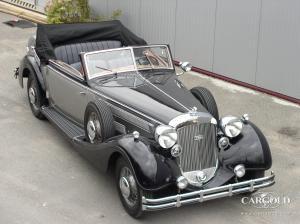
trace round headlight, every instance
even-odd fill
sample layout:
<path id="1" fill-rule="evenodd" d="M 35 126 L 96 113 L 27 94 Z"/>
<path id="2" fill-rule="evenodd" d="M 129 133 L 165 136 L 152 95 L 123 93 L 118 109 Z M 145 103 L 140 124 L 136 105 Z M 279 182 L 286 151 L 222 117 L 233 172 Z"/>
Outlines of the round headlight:
<path id="1" fill-rule="evenodd" d="M 166 148 L 164 149 L 170 148 L 175 145 L 175 144 L 177 141 L 177 135 L 176 131 L 173 127 L 166 125 L 161 125 L 157 127 L 155 131 L 155 138 L 156 140 L 162 148 Z"/>
<path id="2" fill-rule="evenodd" d="M 240 118 L 232 116 L 225 116 L 227 117 L 223 117 L 220 121 L 220 125 L 222 130 L 226 136 L 232 138 L 238 136 L 241 132 L 243 128 L 243 123 Z"/>

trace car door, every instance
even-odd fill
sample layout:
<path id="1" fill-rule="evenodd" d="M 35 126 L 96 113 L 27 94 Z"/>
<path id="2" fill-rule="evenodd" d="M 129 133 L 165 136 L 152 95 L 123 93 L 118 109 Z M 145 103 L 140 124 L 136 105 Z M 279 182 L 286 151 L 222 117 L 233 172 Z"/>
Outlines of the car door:
<path id="1" fill-rule="evenodd" d="M 46 75 L 46 79 L 48 95 L 51 105 L 73 119 L 83 125 L 85 109 L 87 105 L 87 87 L 84 81 L 83 75 L 78 71 L 70 66 L 60 61 L 50 61 Z"/>

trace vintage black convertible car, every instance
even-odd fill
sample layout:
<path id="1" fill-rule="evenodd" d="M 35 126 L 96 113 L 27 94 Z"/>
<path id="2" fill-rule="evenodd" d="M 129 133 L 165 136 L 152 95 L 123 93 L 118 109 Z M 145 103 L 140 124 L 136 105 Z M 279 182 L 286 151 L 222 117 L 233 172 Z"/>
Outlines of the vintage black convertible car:
<path id="1" fill-rule="evenodd" d="M 251 193 L 261 188 L 270 186 L 275 183 L 274 174 L 265 177 L 265 171 L 271 167 L 271 153 L 265 137 L 246 115 L 240 117 L 230 116 L 219 117 L 217 106 L 211 92 L 202 86 L 188 90 L 178 78 L 168 45 L 149 45 L 126 28 L 118 21 L 96 23 L 48 25 L 38 25 L 36 36 L 30 38 L 26 54 L 15 74 L 23 88 L 23 79 L 27 78 L 27 90 L 30 107 L 34 115 L 39 119 L 48 119 L 66 136 L 78 151 L 98 168 L 105 171 L 114 170 L 116 177 L 116 184 L 123 206 L 132 217 L 139 217 L 143 212 L 174 207 L 244 193 Z M 181 63 L 182 73 L 191 69 L 190 63 Z"/>

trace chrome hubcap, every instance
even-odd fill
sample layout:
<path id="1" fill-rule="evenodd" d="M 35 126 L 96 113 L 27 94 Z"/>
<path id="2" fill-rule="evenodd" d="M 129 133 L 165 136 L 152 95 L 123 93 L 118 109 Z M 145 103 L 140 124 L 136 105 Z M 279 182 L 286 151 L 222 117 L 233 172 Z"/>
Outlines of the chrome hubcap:
<path id="1" fill-rule="evenodd" d="M 121 177 L 123 178 L 120 178 L 120 186 L 121 192 L 123 196 L 123 197 L 128 198 L 129 198 L 130 194 L 130 186 L 128 181 L 125 177 Z"/>
<path id="2" fill-rule="evenodd" d="M 89 139 L 91 143 L 97 142 L 101 142 L 102 138 L 101 136 L 101 132 L 100 123 L 97 116 L 95 112 L 92 112 L 89 117 L 87 125 L 87 132 Z"/>
<path id="3" fill-rule="evenodd" d="M 29 99 L 30 103 L 35 107 L 33 108 L 37 108 L 36 103 L 37 99 L 36 98 L 36 93 L 34 88 L 32 87 L 30 87 L 29 90 Z"/>
<path id="4" fill-rule="evenodd" d="M 87 128 L 89 139 L 93 141 L 95 139 L 96 133 L 96 129 L 93 121 L 89 121 L 87 125 Z"/>
<path id="5" fill-rule="evenodd" d="M 34 88 L 30 87 L 29 91 L 29 95 L 30 103 L 35 104 L 36 100 L 36 96 Z"/>
<path id="6" fill-rule="evenodd" d="M 119 185 L 122 196 L 124 198 L 126 202 L 129 206 L 133 206 L 137 203 L 138 197 L 138 192 L 136 182 L 132 174 L 131 170 L 127 167 L 123 167 L 121 170 L 120 174 Z"/>

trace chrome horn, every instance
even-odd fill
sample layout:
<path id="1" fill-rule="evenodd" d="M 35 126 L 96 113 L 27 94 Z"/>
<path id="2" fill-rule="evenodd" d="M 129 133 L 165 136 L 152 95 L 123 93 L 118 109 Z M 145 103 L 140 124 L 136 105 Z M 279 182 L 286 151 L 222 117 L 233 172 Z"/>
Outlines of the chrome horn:
<path id="1" fill-rule="evenodd" d="M 192 70 L 192 66 L 190 62 L 180 62 L 179 65 L 182 70 L 182 72 L 177 74 L 178 76 L 182 75 L 186 72 L 188 72 Z"/>

